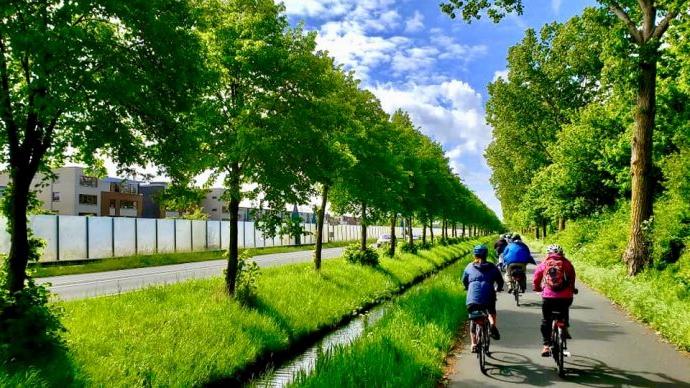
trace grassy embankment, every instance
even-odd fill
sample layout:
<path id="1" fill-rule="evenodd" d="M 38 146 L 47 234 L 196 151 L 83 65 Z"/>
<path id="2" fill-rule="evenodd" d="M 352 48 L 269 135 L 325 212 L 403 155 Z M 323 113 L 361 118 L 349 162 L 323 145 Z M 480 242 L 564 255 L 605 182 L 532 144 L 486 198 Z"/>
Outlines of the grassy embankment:
<path id="1" fill-rule="evenodd" d="M 690 253 L 687 249 L 678 257 L 669 260 L 670 242 L 675 241 L 687 245 L 689 239 L 685 234 L 688 223 L 681 212 L 664 208 L 672 203 L 657 203 L 655 227 L 649 235 L 653 249 L 653 264 L 635 277 L 626 276 L 626 267 L 622 262 L 621 258 L 626 246 L 629 221 L 629 206 L 623 203 L 618 210 L 604 213 L 596 217 L 569 223 L 566 230 L 548 238 L 547 241 L 560 243 L 566 249 L 566 254 L 574 263 L 580 280 L 593 287 L 640 320 L 648 324 L 668 340 L 683 350 L 690 351 Z"/>
<path id="2" fill-rule="evenodd" d="M 467 317 L 465 306 L 465 291 L 459 279 L 467 259 L 455 264 L 409 291 L 392 303 L 386 315 L 350 346 L 340 348 L 318 361 L 315 372 L 309 376 L 300 376 L 293 385 L 301 387 L 331 387 L 335 381 L 341 387 L 359 387 L 363 386 L 378 387 L 388 386 L 395 387 L 435 387 L 443 374 L 444 360 L 454 341 L 454 337 L 462 323 Z"/>
<path id="3" fill-rule="evenodd" d="M 83 262 L 73 262 L 62 264 L 50 263 L 33 265 L 32 269 L 34 277 L 45 277 L 65 275 L 91 273 L 127 269 L 187 263 L 223 259 L 224 250 L 178 253 L 171 253 L 110 258 Z M 256 248 L 246 248 L 250 255 L 254 256 L 310 250 L 314 250 L 314 244 L 309 245 Z M 322 246 L 326 249 L 345 246 L 353 242 L 344 241 L 327 243 Z"/>
<path id="4" fill-rule="evenodd" d="M 315 332 L 335 325 L 360 308 L 392 295 L 404 285 L 469 252 L 473 243 L 466 242 L 454 246 L 440 247 L 414 255 L 404 254 L 392 259 L 383 258 L 379 267 L 374 268 L 347 264 L 342 258 L 324 262 L 321 274 L 315 273 L 308 263 L 264 269 L 258 281 L 258 297 L 253 306 L 246 307 L 226 298 L 222 278 L 195 280 L 168 286 L 160 286 L 122 295 L 60 303 L 64 311 L 63 321 L 67 329 L 65 353 L 48 360 L 34 360 L 35 367 L 10 370 L 0 367 L 0 385 L 41 385 L 138 386 L 194 386 L 234 375 L 271 352 L 278 352 L 297 344 Z"/>

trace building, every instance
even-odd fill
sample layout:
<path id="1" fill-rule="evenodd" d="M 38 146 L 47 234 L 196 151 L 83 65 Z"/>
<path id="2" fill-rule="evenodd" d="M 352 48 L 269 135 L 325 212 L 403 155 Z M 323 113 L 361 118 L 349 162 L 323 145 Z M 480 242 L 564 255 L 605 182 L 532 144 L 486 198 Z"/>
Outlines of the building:
<path id="1" fill-rule="evenodd" d="M 45 176 L 41 174 L 37 175 L 32 184 L 39 200 L 43 203 L 43 208 L 48 212 L 61 215 L 88 215 L 126 217 L 137 217 L 142 215 L 143 205 L 143 197 L 138 190 L 140 182 L 131 180 L 109 177 L 99 179 L 99 178 L 87 175 L 83 167 L 64 167 L 54 170 L 55 179 L 44 182 Z M 7 173 L 0 175 L 0 187 L 6 187 L 10 181 Z"/>

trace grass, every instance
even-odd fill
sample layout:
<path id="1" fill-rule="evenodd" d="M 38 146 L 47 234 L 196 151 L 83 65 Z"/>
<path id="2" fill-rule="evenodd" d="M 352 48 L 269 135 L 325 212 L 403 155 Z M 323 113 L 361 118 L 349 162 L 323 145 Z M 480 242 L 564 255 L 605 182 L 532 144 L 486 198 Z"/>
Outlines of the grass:
<path id="1" fill-rule="evenodd" d="M 468 260 L 455 264 L 416 287 L 391 303 L 390 309 L 383 318 L 367 330 L 364 335 L 349 346 L 339 348 L 327 356 L 320 359 L 317 363 L 315 372 L 309 376 L 300 376 L 293 385 L 299 387 L 332 387 L 335 381 L 339 387 L 435 387 L 443 374 L 444 360 L 454 341 L 454 337 L 462 323 L 467 317 L 465 306 L 465 292 L 458 278 Z"/>
<path id="2" fill-rule="evenodd" d="M 63 264 L 56 264 L 50 263 L 34 265 L 31 269 L 35 278 L 100 272 L 127 269 L 177 264 L 222 259 L 225 251 L 221 250 L 210 251 L 181 253 L 173 253 L 149 255 L 143 255 L 103 259 L 86 262 L 74 262 Z M 245 249 L 253 256 L 310 250 L 314 249 L 314 245 L 309 245 L 255 248 Z M 345 246 L 352 243 L 348 241 L 327 243 L 322 246 L 326 248 L 332 248 Z"/>
<path id="3" fill-rule="evenodd" d="M 39 361 L 31 368 L 0 369 L 0 385 L 50 385 L 59 386 L 78 385 L 101 386 L 196 386 L 219 379 L 230 377 L 268 353 L 283 350 L 299 342 L 317 330 L 333 326 L 359 308 L 392 295 L 403 285 L 468 252 L 473 244 L 466 242 L 455 246 L 439 247 L 414 255 L 404 254 L 395 258 L 382 258 L 380 266 L 375 268 L 347 264 L 341 259 L 325 261 L 320 274 L 314 272 L 307 263 L 264 269 L 259 277 L 257 302 L 251 307 L 245 307 L 226 297 L 222 279 L 216 278 L 155 287 L 123 295 L 59 303 L 64 312 L 63 321 L 67 329 L 65 355 L 57 355 L 57 361 Z"/>
<path id="4" fill-rule="evenodd" d="M 618 210 L 605 213 L 595 218 L 581 220 L 569 223 L 568 228 L 550 239 L 564 246 L 567 255 L 574 263 L 579 279 L 597 290 L 613 301 L 639 320 L 647 324 L 660 333 L 663 337 L 683 350 L 690 351 L 690 275 L 690 253 L 686 252 L 676 263 L 657 262 L 635 277 L 626 276 L 626 267 L 622 262 L 621 258 L 626 246 L 629 215 L 627 206 L 623 206 Z"/>

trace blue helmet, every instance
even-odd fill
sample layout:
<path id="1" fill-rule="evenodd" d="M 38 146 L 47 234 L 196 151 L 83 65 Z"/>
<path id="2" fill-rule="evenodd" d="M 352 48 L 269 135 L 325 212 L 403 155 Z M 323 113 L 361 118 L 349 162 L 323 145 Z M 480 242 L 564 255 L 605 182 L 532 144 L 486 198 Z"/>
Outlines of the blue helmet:
<path id="1" fill-rule="evenodd" d="M 473 252 L 474 250 L 474 256 L 477 257 L 486 258 L 488 255 L 488 249 L 484 244 L 480 244 L 480 245 L 475 246 Z"/>

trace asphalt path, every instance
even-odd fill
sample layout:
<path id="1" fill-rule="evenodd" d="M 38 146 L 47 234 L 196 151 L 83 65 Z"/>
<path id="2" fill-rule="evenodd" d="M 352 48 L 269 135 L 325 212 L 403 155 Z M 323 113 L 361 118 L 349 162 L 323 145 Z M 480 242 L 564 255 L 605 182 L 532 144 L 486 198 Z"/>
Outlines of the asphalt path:
<path id="1" fill-rule="evenodd" d="M 532 291 L 522 295 L 521 304 L 518 308 L 512 296 L 505 293 L 499 293 L 497 307 L 501 341 L 491 341 L 491 358 L 487 359 L 487 375 L 481 373 L 476 355 L 470 353 L 467 345 L 457 357 L 449 383 L 450 387 L 491 387 L 546 386 L 569 387 L 581 386 L 598 387 L 690 387 L 690 357 L 664 342 L 649 328 L 634 321 L 604 297 L 579 282 L 579 292 L 570 311 L 572 340 L 567 341 L 571 357 L 566 358 L 567 375 L 563 379 L 558 376 L 553 358 L 543 358 L 540 354 L 542 346 L 539 328 L 541 320 L 541 297 Z M 534 267 L 530 265 L 528 282 L 531 282 Z"/>
<path id="2" fill-rule="evenodd" d="M 227 263 L 224 259 L 208 261 L 152 267 L 83 274 L 58 276 L 36 279 L 40 283 L 51 283 L 50 290 L 62 300 L 80 299 L 99 296 L 116 294 L 130 291 L 153 285 L 170 284 L 190 279 L 208 278 L 221 275 Z M 260 267 L 270 267 L 298 263 L 308 262 L 312 260 L 312 250 L 254 256 L 254 259 Z M 331 248 L 323 250 L 322 256 L 325 260 L 342 256 L 344 248 Z"/>

